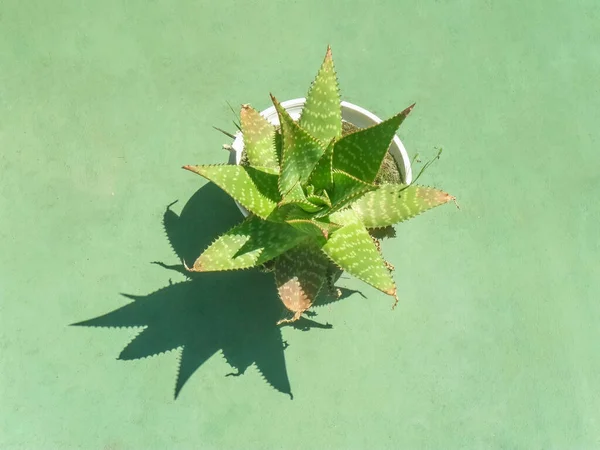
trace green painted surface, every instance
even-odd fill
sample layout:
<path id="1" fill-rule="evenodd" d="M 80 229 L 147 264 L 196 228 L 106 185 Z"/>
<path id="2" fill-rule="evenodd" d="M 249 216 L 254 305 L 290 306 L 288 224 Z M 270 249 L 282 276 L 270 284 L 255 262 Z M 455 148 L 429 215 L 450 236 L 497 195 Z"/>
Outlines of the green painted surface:
<path id="1" fill-rule="evenodd" d="M 600 88 L 600 2 L 594 0 L 364 2 L 349 0 L 344 7 L 320 1 L 268 2 L 224 1 L 5 1 L 0 4 L 0 442 L 1 449 L 270 448 L 600 448 Z M 445 149 L 442 159 L 419 181 L 444 188 L 458 197 L 462 210 L 447 205 L 399 226 L 399 239 L 384 246 L 400 290 L 400 305 L 392 312 L 390 298 L 348 277 L 341 284 L 364 292 L 318 310 L 317 321 L 333 324 L 333 329 L 281 330 L 293 399 L 272 389 L 252 366 L 241 377 L 224 377 L 233 370 L 218 353 L 192 374 L 177 400 L 173 399 L 179 351 L 132 362 L 115 359 L 141 329 L 106 329 L 67 326 L 115 310 L 130 301 L 118 293 L 145 295 L 184 278 L 149 262 L 177 263 L 160 223 L 165 206 L 178 198 L 177 212 L 203 183 L 180 166 L 224 161 L 223 137 L 210 126 L 227 127 L 232 117 L 225 101 L 265 108 L 271 92 L 281 99 L 303 96 L 330 42 L 344 98 L 388 117 L 414 102 L 418 105 L 399 133 L 411 154 L 435 155 L 435 145 Z M 223 312 L 244 293 L 248 310 L 275 288 L 270 278 L 243 273 L 202 281 L 204 288 L 186 297 L 176 293 L 130 313 L 122 321 L 155 324 L 148 345 L 124 351 L 123 358 L 193 342 L 207 325 L 191 295 Z M 207 208 L 197 240 L 201 244 L 238 220 L 234 206 Z M 224 327 L 217 332 L 225 344 L 244 342 L 241 332 Z M 246 315 L 237 312 L 221 323 L 243 325 Z M 193 350 L 188 373 L 195 368 Z M 198 195 L 200 207 L 208 196 Z"/>

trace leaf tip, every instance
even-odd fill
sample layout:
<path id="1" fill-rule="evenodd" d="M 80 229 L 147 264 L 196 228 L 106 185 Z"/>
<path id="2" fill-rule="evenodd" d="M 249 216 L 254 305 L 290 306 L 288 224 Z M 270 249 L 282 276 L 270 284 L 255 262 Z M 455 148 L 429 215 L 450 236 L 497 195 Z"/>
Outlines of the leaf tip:
<path id="1" fill-rule="evenodd" d="M 452 201 L 456 202 L 456 197 L 453 196 L 443 191 L 439 191 L 438 193 L 437 200 L 442 204 Z"/>
<path id="2" fill-rule="evenodd" d="M 407 117 L 411 112 L 415 106 L 417 104 L 415 103 L 414 103 L 401 112 L 401 114 L 403 117 Z"/>
<path id="3" fill-rule="evenodd" d="M 243 104 L 241 105 L 241 109 L 240 116 L 242 117 L 247 116 L 250 112 L 252 108 L 251 107 L 249 104 Z"/>
<path id="4" fill-rule="evenodd" d="M 185 269 L 189 272 L 202 272 L 203 270 L 202 264 L 200 262 L 196 261 L 192 267 L 190 268 L 185 261 L 185 260 L 182 259 L 182 262 Z"/>
<path id="5" fill-rule="evenodd" d="M 195 173 L 199 173 L 197 167 L 198 166 L 189 165 L 185 165 L 181 167 L 184 169 Z"/>
<path id="6" fill-rule="evenodd" d="M 276 109 L 279 116 L 281 121 L 281 113 L 285 111 L 281 104 L 276 97 L 272 94 L 270 94 L 270 97 L 272 102 Z"/>
<path id="7" fill-rule="evenodd" d="M 460 207 L 455 196 L 453 196 L 445 192 L 441 191 L 438 192 L 437 200 L 441 206 L 441 204 L 444 204 L 449 202 L 453 202 L 460 211 Z"/>
<path id="8" fill-rule="evenodd" d="M 396 307 L 399 301 L 396 291 L 395 287 L 394 289 L 394 293 L 393 295 L 395 300 L 392 306 L 392 310 L 394 310 Z"/>
<path id="9" fill-rule="evenodd" d="M 459 204 L 456 199 L 456 197 L 452 197 L 452 201 L 454 202 L 457 209 L 459 210 L 461 209 Z"/>
<path id="10" fill-rule="evenodd" d="M 431 188 L 419 188 L 416 193 L 417 197 L 421 198 L 431 207 L 442 205 L 451 201 L 456 202 L 456 198 L 448 193 L 443 191 Z"/>

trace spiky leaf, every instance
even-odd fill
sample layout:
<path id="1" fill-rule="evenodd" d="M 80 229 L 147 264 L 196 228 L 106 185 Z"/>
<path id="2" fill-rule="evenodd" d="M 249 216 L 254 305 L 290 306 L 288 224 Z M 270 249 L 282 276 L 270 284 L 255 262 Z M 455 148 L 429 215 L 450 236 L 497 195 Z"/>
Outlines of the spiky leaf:
<path id="1" fill-rule="evenodd" d="M 330 190 L 333 185 L 333 176 L 332 167 L 334 143 L 333 139 L 327 147 L 327 148 L 323 155 L 313 170 L 309 178 L 309 184 L 312 185 L 317 192 L 324 190 Z"/>
<path id="2" fill-rule="evenodd" d="M 276 131 L 275 138 L 274 140 L 275 144 L 277 158 L 278 166 L 281 167 L 282 161 L 283 155 L 282 157 L 283 149 L 283 139 L 282 135 L 280 131 Z"/>
<path id="3" fill-rule="evenodd" d="M 305 211 L 310 212 L 314 212 L 319 211 L 322 207 L 311 202 L 306 196 L 299 181 L 294 186 L 284 197 L 278 204 L 279 207 L 286 205 L 293 204 L 297 205 Z"/>
<path id="4" fill-rule="evenodd" d="M 387 184 L 380 186 L 377 190 L 367 193 L 352 204 L 352 208 L 358 215 L 360 219 L 367 228 L 388 226 L 411 218 L 427 210 L 451 201 L 454 197 L 440 190 L 416 185 Z"/>
<path id="5" fill-rule="evenodd" d="M 312 203 L 316 205 L 323 206 L 329 208 L 331 208 L 332 205 L 326 191 L 323 191 L 323 194 L 319 195 L 314 194 L 312 195 L 307 195 L 307 199 Z"/>
<path id="6" fill-rule="evenodd" d="M 347 224 L 333 233 L 322 249 L 338 266 L 352 275 L 362 280 L 389 295 L 396 295 L 396 289 L 393 279 L 373 241 L 367 230 L 351 210 L 346 210 L 336 215 L 338 220 Z"/>
<path id="7" fill-rule="evenodd" d="M 337 80 L 330 47 L 328 47 L 325 58 L 315 79 L 307 95 L 306 101 L 299 122 L 300 126 L 307 131 L 313 136 L 323 141 L 328 141 L 336 137 L 340 137 L 342 133 L 341 103 Z"/>
<path id="8" fill-rule="evenodd" d="M 253 213 L 265 219 L 275 210 L 279 197 L 277 182 L 278 178 L 272 169 L 265 168 L 234 165 L 221 165 L 191 166 L 187 165 L 184 169 L 194 172 L 213 182 L 247 209 Z"/>
<path id="9" fill-rule="evenodd" d="M 297 314 L 296 318 L 310 307 L 314 301 L 325 280 L 330 262 L 317 246 L 307 242 L 296 247 L 282 254 L 275 262 L 275 278 L 279 295 L 286 308 Z"/>
<path id="10" fill-rule="evenodd" d="M 327 219 L 322 219 L 320 220 L 313 217 L 313 215 L 302 210 L 296 209 L 288 212 L 286 219 L 286 223 L 290 224 L 303 233 L 313 236 L 328 238 L 330 233 L 340 228 L 340 225 L 333 223 Z"/>
<path id="11" fill-rule="evenodd" d="M 377 189 L 377 186 L 369 183 L 366 183 L 355 177 L 345 172 L 336 169 L 333 174 L 334 183 L 333 192 L 331 199 L 333 208 L 338 209 L 345 205 L 349 201 L 358 197 L 370 191 Z"/>
<path id="12" fill-rule="evenodd" d="M 304 234 L 313 236 L 318 237 L 323 237 L 327 239 L 332 229 L 340 228 L 338 226 L 330 224 L 326 224 L 317 220 L 305 219 L 291 219 L 286 222 L 291 225 Z"/>
<path id="13" fill-rule="evenodd" d="M 375 180 L 395 133 L 399 126 L 410 112 L 414 104 L 400 113 L 385 121 L 371 127 L 365 128 L 345 136 L 335 143 L 333 153 L 333 168 L 344 171 L 365 182 L 371 183 Z"/>
<path id="14" fill-rule="evenodd" d="M 283 197 L 299 180 L 302 184 L 307 181 L 309 176 L 317 163 L 323 155 L 325 151 L 325 147 L 321 143 L 311 136 L 296 123 L 285 109 L 280 104 L 275 97 L 271 96 L 274 104 L 279 116 L 283 140 L 282 161 L 279 182 L 279 190 Z"/>
<path id="15" fill-rule="evenodd" d="M 394 227 L 390 225 L 385 227 L 377 228 L 371 228 L 368 230 L 370 235 L 378 240 L 396 238 L 396 231 Z"/>
<path id="16" fill-rule="evenodd" d="M 288 224 L 264 221 L 255 216 L 250 216 L 243 222 L 230 230 L 220 237 L 204 251 L 189 270 L 197 272 L 204 272 L 242 269 L 257 266 L 273 259 L 306 239 L 306 236 Z"/>
<path id="17" fill-rule="evenodd" d="M 328 220 L 339 225 L 343 226 L 355 223 L 359 221 L 359 218 L 355 211 L 350 208 L 346 208 L 341 210 L 333 212 L 328 216 Z"/>
<path id="18" fill-rule="evenodd" d="M 268 122 L 259 112 L 247 105 L 243 105 L 241 111 L 240 115 L 245 151 L 250 165 L 267 167 L 275 169 L 279 168 L 275 145 L 275 127 Z"/>

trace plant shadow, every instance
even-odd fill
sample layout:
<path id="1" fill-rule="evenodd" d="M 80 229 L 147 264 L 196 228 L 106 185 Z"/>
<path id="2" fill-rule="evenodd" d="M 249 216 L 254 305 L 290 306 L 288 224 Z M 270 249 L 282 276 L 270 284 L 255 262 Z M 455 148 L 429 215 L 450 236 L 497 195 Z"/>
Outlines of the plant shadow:
<path id="1" fill-rule="evenodd" d="M 253 363 L 269 385 L 293 398 L 283 351 L 288 347 L 276 322 L 287 314 L 277 295 L 272 274 L 251 270 L 230 272 L 188 273 L 182 264 L 169 265 L 161 262 L 154 262 L 167 269 L 177 271 L 188 277 L 187 281 L 172 284 L 145 296 L 122 294 L 133 301 L 102 316 L 73 324 L 75 326 L 98 327 L 145 327 L 123 350 L 117 359 L 134 360 L 181 348 L 178 373 L 175 385 L 175 399 L 179 395 L 184 385 L 200 366 L 219 351 L 235 372 L 226 375 L 242 375 Z M 163 217 L 163 224 L 169 241 L 179 260 L 191 265 L 197 256 L 218 236 L 241 221 L 241 216 L 231 199 L 212 183 L 207 183 L 193 195 L 178 215 L 168 206 Z M 304 317 L 288 326 L 305 331 L 315 328 L 328 329 L 333 327 Z M 332 299 L 321 296 L 314 305 L 331 303 Z M 356 292 L 341 288 L 342 299 Z"/>

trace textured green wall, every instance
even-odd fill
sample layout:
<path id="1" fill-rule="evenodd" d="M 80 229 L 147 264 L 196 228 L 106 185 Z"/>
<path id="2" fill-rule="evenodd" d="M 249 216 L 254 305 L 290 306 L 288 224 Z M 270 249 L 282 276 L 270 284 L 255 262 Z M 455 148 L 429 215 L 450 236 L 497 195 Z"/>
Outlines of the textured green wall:
<path id="1" fill-rule="evenodd" d="M 3 0 L 0 13 L 0 449 L 273 448 L 600 448 L 600 24 L 599 0 L 346 1 L 343 5 L 319 0 L 277 1 Z M 332 46 L 344 98 L 386 117 L 416 101 L 417 106 L 399 132 L 409 152 L 432 156 L 436 145 L 445 148 L 441 159 L 421 180 L 457 195 L 462 210 L 446 205 L 399 227 L 399 238 L 383 247 L 395 268 L 401 303 L 393 313 L 390 298 L 348 277 L 341 284 L 363 292 L 319 310 L 315 320 L 333 325 L 333 329 L 281 330 L 293 400 L 269 386 L 253 366 L 241 377 L 224 377 L 232 369 L 218 353 L 192 374 L 177 400 L 172 399 L 180 351 L 135 361 L 115 360 L 140 329 L 81 328 L 68 325 L 105 314 L 129 302 L 118 293 L 145 295 L 184 278 L 149 262 L 178 263 L 164 235 L 161 219 L 166 205 L 179 198 L 177 213 L 202 185 L 202 179 L 180 169 L 181 165 L 224 161 L 223 137 L 210 126 L 227 126 L 232 118 L 226 102 L 267 107 L 269 91 L 283 99 L 303 96 L 330 42 Z M 194 306 L 175 312 L 167 303 L 140 320 L 161 324 L 151 343 L 157 351 L 197 337 Z M 199 295 L 224 304 L 248 296 L 250 305 L 271 281 L 257 276 L 236 274 L 211 281 Z M 228 201 L 224 207 L 207 210 L 208 230 L 215 233 L 238 217 Z M 230 338 L 226 327 L 217 330 L 223 340 Z M 238 312 L 231 323 L 244 323 Z"/>

